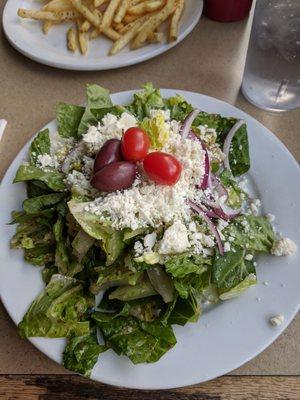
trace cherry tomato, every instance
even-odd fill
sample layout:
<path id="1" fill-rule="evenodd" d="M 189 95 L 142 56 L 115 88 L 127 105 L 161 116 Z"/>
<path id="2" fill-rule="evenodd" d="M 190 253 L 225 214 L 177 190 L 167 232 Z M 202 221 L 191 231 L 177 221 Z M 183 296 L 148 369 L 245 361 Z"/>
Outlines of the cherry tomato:
<path id="1" fill-rule="evenodd" d="M 164 185 L 173 185 L 179 180 L 182 170 L 182 166 L 176 158 L 170 154 L 162 152 L 157 151 L 151 153 L 146 156 L 143 162 L 144 169 L 149 178 L 155 182 Z"/>
<path id="2" fill-rule="evenodd" d="M 135 162 L 143 160 L 147 154 L 150 147 L 150 141 L 148 135 L 141 129 L 137 127 L 133 127 L 128 129 L 127 129 L 123 136 L 122 141 L 121 147 L 123 156 L 126 160 Z"/>

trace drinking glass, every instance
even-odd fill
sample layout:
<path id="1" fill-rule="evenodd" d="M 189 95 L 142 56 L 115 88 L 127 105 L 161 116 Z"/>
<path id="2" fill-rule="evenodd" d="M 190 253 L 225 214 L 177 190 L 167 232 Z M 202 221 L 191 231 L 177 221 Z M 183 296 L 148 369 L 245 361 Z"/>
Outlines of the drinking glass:
<path id="1" fill-rule="evenodd" d="M 254 15 L 242 85 L 242 92 L 247 99 L 256 106 L 263 109 L 273 111 L 282 111 L 291 110 L 300 107 L 300 0 L 257 0 Z"/>

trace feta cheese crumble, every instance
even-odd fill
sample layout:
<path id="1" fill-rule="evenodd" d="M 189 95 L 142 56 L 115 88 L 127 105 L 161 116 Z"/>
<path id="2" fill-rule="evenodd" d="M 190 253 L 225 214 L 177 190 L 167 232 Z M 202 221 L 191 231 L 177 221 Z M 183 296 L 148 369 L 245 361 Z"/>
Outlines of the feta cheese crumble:
<path id="1" fill-rule="evenodd" d="M 37 164 L 40 168 L 44 169 L 53 167 L 54 168 L 58 166 L 58 164 L 55 156 L 52 156 L 48 154 L 41 154 L 37 156 Z"/>
<path id="2" fill-rule="evenodd" d="M 167 255 L 168 254 L 181 253 L 186 251 L 190 246 L 188 238 L 188 232 L 186 226 L 180 221 L 175 221 L 172 226 L 171 226 L 165 230 L 164 235 L 159 245 L 159 251 L 158 249 L 159 254 Z"/>
<path id="3" fill-rule="evenodd" d="M 190 207 L 187 203 L 187 199 L 194 199 L 200 191 L 196 186 L 201 180 L 204 173 L 204 160 L 205 154 L 200 143 L 190 139 L 182 139 L 181 135 L 173 131 L 170 124 L 170 136 L 168 141 L 162 150 L 175 156 L 183 167 L 180 179 L 176 184 L 172 186 L 158 185 L 153 182 L 148 181 L 145 177 L 138 177 L 132 187 L 123 191 L 118 191 L 107 194 L 100 194 L 100 196 L 86 206 L 85 210 L 99 216 L 99 220 L 104 222 L 109 220 L 113 228 L 118 229 L 128 228 L 133 229 L 148 227 L 155 227 L 163 225 L 170 225 L 178 220 L 188 223 L 191 219 Z M 119 134 L 115 132 L 114 137 Z"/>
<path id="4" fill-rule="evenodd" d="M 131 127 L 137 126 L 137 121 L 135 117 L 127 112 L 123 112 L 120 118 L 114 115 L 109 113 L 103 117 L 101 122 L 96 126 L 90 126 L 86 134 L 83 135 L 82 140 L 87 146 L 91 153 L 96 153 L 100 149 L 107 140 L 114 138 L 121 139 L 122 137 L 123 131 L 125 131 Z"/>
<path id="5" fill-rule="evenodd" d="M 278 315 L 271 317 L 269 320 L 270 324 L 276 327 L 276 326 L 280 326 L 284 321 L 284 316 L 282 315 Z"/>
<path id="6" fill-rule="evenodd" d="M 271 250 L 271 254 L 275 255 L 276 256 L 290 256 L 294 254 L 297 250 L 297 246 L 291 239 L 287 238 L 283 238 L 276 241 L 275 242 Z"/>

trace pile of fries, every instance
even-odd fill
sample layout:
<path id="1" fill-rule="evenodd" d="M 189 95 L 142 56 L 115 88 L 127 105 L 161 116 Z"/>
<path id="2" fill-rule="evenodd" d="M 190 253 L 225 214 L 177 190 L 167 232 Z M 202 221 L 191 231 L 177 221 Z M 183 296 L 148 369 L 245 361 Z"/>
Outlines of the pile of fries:
<path id="1" fill-rule="evenodd" d="M 75 21 L 75 26 L 68 29 L 66 34 L 67 42 L 67 48 L 74 53 L 78 48 L 84 56 L 88 51 L 88 44 L 91 39 L 104 35 L 114 41 L 108 55 L 114 55 L 120 51 L 129 44 L 131 49 L 137 49 L 149 43 L 160 43 L 167 40 L 166 35 L 158 30 L 164 22 L 168 20 L 169 24 L 168 41 L 176 41 L 178 36 L 179 22 L 183 12 L 185 0 L 50 0 L 39 10 L 34 10 L 18 9 L 18 15 L 23 18 L 28 18 L 43 21 L 42 29 L 46 35 L 51 28 L 67 21 Z"/>

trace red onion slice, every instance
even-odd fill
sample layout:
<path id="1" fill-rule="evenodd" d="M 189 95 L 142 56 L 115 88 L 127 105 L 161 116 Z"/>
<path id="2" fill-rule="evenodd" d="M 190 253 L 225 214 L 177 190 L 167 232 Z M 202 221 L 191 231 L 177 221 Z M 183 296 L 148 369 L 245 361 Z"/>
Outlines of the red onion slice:
<path id="1" fill-rule="evenodd" d="M 190 207 L 202 217 L 208 225 L 210 230 L 215 237 L 216 239 L 219 251 L 222 256 L 224 255 L 224 251 L 222 242 L 220 236 L 220 235 L 217 229 L 211 220 L 203 209 L 198 205 L 193 202 L 194 201 L 189 200 L 189 203 Z"/>
<path id="2" fill-rule="evenodd" d="M 226 157 L 224 161 L 224 165 L 225 169 L 230 170 L 229 153 L 232 140 L 234 136 L 240 127 L 245 124 L 245 121 L 243 120 L 238 120 L 228 133 L 224 142 L 223 149 L 223 153 L 224 153 Z"/>
<path id="3" fill-rule="evenodd" d="M 183 139 L 187 138 L 190 132 L 192 124 L 194 120 L 200 112 L 198 109 L 195 109 L 188 115 L 183 123 L 180 133 Z"/>
<path id="4" fill-rule="evenodd" d="M 226 188 L 220 181 L 212 172 L 210 175 L 209 185 L 210 189 L 215 190 L 217 193 L 219 197 L 225 197 L 225 200 L 229 199 L 228 198 L 228 192 Z"/>

